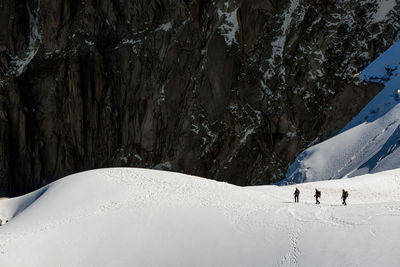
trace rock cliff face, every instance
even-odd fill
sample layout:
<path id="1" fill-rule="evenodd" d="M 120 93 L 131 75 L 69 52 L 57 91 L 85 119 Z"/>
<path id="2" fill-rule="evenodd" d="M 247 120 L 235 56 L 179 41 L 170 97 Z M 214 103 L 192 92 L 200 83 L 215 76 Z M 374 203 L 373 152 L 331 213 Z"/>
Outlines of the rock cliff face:
<path id="1" fill-rule="evenodd" d="M 379 86 L 367 85 L 352 76 L 399 38 L 400 19 L 399 15 L 400 3 L 396 0 L 335 1 L 329 0 L 214 0 L 136 0 L 128 1 L 106 0 L 42 0 L 0 1 L 0 193 L 14 195 L 29 191 L 71 173 L 92 168 L 111 166 L 131 166 L 168 169 L 243 185 L 275 182 L 282 178 L 288 166 L 310 142 L 329 137 L 342 127 L 380 90 Z"/>

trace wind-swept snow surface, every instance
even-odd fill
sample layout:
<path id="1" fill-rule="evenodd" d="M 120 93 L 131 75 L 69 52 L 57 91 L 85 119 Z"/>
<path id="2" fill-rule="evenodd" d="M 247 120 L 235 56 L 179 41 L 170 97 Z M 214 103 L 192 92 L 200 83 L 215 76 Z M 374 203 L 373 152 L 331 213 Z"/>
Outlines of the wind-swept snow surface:
<path id="1" fill-rule="evenodd" d="M 346 175 L 350 177 L 368 173 L 374 173 L 400 167 L 400 150 L 398 150 L 400 143 L 400 95 L 400 40 L 362 71 L 360 77 L 367 81 L 384 83 L 385 87 L 339 134 L 317 145 L 311 147 L 300 154 L 289 170 L 284 182 L 304 182 L 342 178 Z"/>
<path id="2" fill-rule="evenodd" d="M 69 176 L 30 194 L 18 198 L 0 200 L 0 219 L 10 221 L 0 228 L 0 266 L 210 266 L 398 266 L 399 261 L 400 215 L 400 170 L 354 178 L 297 185 L 300 190 L 300 203 L 292 203 L 294 186 L 270 186 L 243 188 L 227 184 L 176 173 L 151 170 L 119 168 L 97 170 Z M 340 206 L 340 196 L 342 187 L 349 191 L 348 206 Z M 315 205 L 313 199 L 314 187 L 322 191 L 321 205 Z"/>

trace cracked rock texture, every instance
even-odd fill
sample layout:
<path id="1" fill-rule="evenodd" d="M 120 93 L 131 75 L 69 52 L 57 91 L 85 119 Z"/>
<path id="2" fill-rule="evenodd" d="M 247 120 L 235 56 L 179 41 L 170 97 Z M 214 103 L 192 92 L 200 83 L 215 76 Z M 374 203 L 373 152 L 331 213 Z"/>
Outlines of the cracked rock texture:
<path id="1" fill-rule="evenodd" d="M 71 173 L 99 167 L 130 166 L 172 170 L 242 185 L 267 184 L 283 178 L 288 166 L 308 144 L 328 138 L 342 128 L 382 88 L 378 85 L 367 85 L 353 76 L 397 40 L 400 26 L 399 0 L 369 0 L 359 1 L 329 0 L 235 0 L 231 1 L 175 0 L 60 0 L 0 0 L 0 195 L 17 195 L 30 191 Z"/>

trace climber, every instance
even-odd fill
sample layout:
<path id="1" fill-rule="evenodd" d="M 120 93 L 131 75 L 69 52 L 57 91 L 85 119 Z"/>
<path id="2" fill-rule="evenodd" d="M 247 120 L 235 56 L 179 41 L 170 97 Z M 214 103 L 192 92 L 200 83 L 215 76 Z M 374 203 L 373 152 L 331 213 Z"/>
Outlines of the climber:
<path id="1" fill-rule="evenodd" d="M 315 190 L 315 195 L 314 196 L 316 200 L 316 204 L 320 204 L 319 198 L 321 197 L 321 191 L 320 191 L 316 189 Z"/>
<path id="2" fill-rule="evenodd" d="M 346 200 L 348 196 L 348 192 L 343 189 L 342 190 L 342 197 L 341 197 L 343 201 L 342 203 L 343 205 L 347 205 Z"/>
<path id="3" fill-rule="evenodd" d="M 297 202 L 298 204 L 299 200 L 299 196 L 300 192 L 297 187 L 294 192 L 294 196 L 295 202 Z"/>

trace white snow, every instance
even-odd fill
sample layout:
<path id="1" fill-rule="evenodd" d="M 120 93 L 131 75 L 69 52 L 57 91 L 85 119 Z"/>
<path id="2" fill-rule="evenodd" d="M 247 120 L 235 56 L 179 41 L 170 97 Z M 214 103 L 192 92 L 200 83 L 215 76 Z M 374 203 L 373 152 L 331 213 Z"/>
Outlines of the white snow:
<path id="1" fill-rule="evenodd" d="M 127 44 L 134 45 L 136 41 L 135 41 L 131 39 L 122 39 L 120 43 L 123 44 Z"/>
<path id="2" fill-rule="evenodd" d="M 161 163 L 160 163 L 154 166 L 153 169 L 156 170 L 170 170 L 172 168 L 172 164 L 169 162 L 163 162 Z"/>
<path id="3" fill-rule="evenodd" d="M 253 128 L 249 128 L 251 129 L 248 129 L 245 131 L 243 136 L 241 140 L 240 139 L 240 144 L 242 145 L 246 143 L 247 137 L 255 132 L 255 129 Z"/>
<path id="4" fill-rule="evenodd" d="M 290 6 L 285 11 L 282 15 L 284 16 L 282 22 L 281 29 L 280 27 L 279 33 L 271 43 L 272 49 L 272 53 L 271 58 L 269 58 L 265 61 L 268 63 L 268 67 L 264 73 L 263 78 L 261 81 L 261 87 L 264 91 L 266 88 L 266 81 L 273 77 L 274 75 L 279 74 L 281 79 L 285 82 L 285 76 L 286 70 L 284 66 L 279 63 L 281 63 L 286 42 L 288 32 L 291 26 L 293 20 L 296 16 L 301 17 L 305 16 L 304 9 L 299 9 L 300 4 L 299 0 L 290 0 Z M 263 72 L 262 67 L 259 71 Z M 300 22 L 303 19 L 299 19 Z M 277 73 L 276 68 L 278 71 Z"/>
<path id="5" fill-rule="evenodd" d="M 138 154 L 134 154 L 134 157 L 139 160 L 142 161 L 143 160 L 141 156 Z"/>
<path id="6" fill-rule="evenodd" d="M 379 0 L 378 3 L 378 8 L 374 16 L 372 21 L 373 23 L 377 23 L 385 20 L 390 11 L 396 6 L 396 0 Z"/>
<path id="7" fill-rule="evenodd" d="M 137 46 L 141 44 L 142 44 L 143 41 L 139 39 L 138 40 L 126 39 L 122 39 L 120 43 L 122 45 L 131 45 L 132 47 L 132 51 L 136 54 L 138 53 L 137 49 L 138 50 Z M 119 49 L 120 47 L 120 45 L 118 45 L 113 49 Z"/>
<path id="8" fill-rule="evenodd" d="M 273 58 L 277 56 L 280 58 L 282 58 L 285 42 L 286 44 L 287 31 L 288 31 L 292 21 L 293 17 L 293 15 L 295 11 L 299 5 L 299 0 L 291 0 L 289 9 L 285 12 L 285 16 L 281 27 L 281 34 L 275 41 L 271 42 L 271 44 L 273 48 L 272 50 Z"/>
<path id="9" fill-rule="evenodd" d="M 25 57 L 23 58 L 13 57 L 11 62 L 14 66 L 14 73 L 17 77 L 21 75 L 39 50 L 39 46 L 42 40 L 41 35 L 39 31 L 39 17 L 40 1 L 38 1 L 38 8 L 35 12 L 30 9 L 28 4 L 26 4 L 27 11 L 29 16 L 30 31 L 28 51 L 25 52 Z"/>
<path id="10" fill-rule="evenodd" d="M 160 25 L 156 30 L 170 31 L 168 30 L 172 29 L 172 24 L 171 22 L 167 22 L 167 23 Z"/>
<path id="11" fill-rule="evenodd" d="M 237 9 L 233 10 L 232 12 L 224 11 L 218 9 L 217 12 L 220 19 L 222 18 L 224 22 L 218 28 L 221 32 L 222 36 L 223 36 L 225 41 L 228 46 L 232 46 L 233 43 L 237 43 L 236 36 L 237 32 L 239 31 L 239 27 L 237 19 Z M 226 4 L 225 7 L 227 7 Z"/>
<path id="12" fill-rule="evenodd" d="M 92 41 L 85 40 L 85 43 L 89 46 L 93 46 L 96 44 Z"/>
<path id="13" fill-rule="evenodd" d="M 294 186 L 266 186 L 245 188 L 177 173 L 131 168 L 115 168 L 90 171 L 68 176 L 27 195 L 11 199 L 0 199 L 0 219 L 10 221 L 0 228 L 0 266 L 161 266 L 368 266 L 397 266 L 400 259 L 398 248 L 400 216 L 400 169 L 355 178 L 296 185 L 300 190 L 300 203 L 292 203 Z M 349 190 L 348 207 L 340 206 L 341 188 Z M 322 190 L 321 204 L 315 206 L 313 198 L 314 188 Z"/>
<path id="14" fill-rule="evenodd" d="M 400 107 L 397 95 L 397 90 L 400 86 L 400 42 L 397 42 L 383 54 L 362 71 L 359 77 L 365 80 L 379 82 L 384 84 L 384 89 L 337 135 L 319 144 L 313 146 L 302 152 L 291 166 L 286 177 L 285 182 L 306 182 L 341 178 L 347 176 L 351 177 L 367 173 L 373 173 L 398 168 L 400 160 L 400 150 L 396 149 L 400 146 Z"/>
<path id="15" fill-rule="evenodd" d="M 192 124 L 192 126 L 191 131 L 196 134 L 199 134 L 199 128 L 196 124 Z"/>

